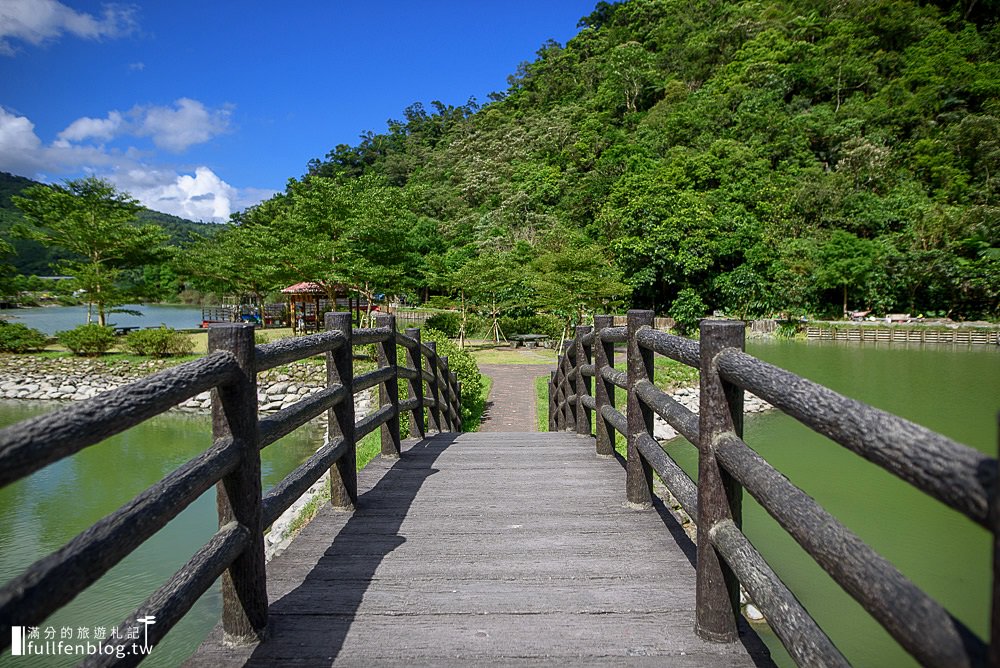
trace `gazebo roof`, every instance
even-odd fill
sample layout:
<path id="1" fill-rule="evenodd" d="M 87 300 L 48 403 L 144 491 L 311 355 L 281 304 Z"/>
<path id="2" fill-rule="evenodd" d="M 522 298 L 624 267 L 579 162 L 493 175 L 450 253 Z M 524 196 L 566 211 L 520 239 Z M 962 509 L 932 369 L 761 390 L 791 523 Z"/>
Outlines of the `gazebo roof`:
<path id="1" fill-rule="evenodd" d="M 285 294 L 296 295 L 326 295 L 327 291 L 321 286 L 314 282 L 301 282 L 285 288 L 281 292 Z"/>

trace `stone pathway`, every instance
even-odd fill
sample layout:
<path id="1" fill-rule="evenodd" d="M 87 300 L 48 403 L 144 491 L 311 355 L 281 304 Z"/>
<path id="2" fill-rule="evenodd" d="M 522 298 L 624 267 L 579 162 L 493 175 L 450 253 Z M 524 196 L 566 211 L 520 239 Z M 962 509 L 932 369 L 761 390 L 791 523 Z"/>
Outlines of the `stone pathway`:
<path id="1" fill-rule="evenodd" d="M 548 375 L 555 365 L 537 365 L 515 364 L 507 365 L 481 364 L 480 371 L 492 379 L 493 383 L 486 405 L 480 431 L 485 432 L 532 432 L 537 430 L 537 420 L 535 410 L 535 378 Z"/>

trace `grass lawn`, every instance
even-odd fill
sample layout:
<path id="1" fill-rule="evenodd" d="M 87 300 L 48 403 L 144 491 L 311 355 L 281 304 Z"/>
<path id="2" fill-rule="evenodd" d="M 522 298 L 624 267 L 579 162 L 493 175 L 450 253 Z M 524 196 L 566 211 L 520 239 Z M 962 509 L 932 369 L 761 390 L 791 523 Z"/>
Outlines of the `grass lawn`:
<path id="1" fill-rule="evenodd" d="M 498 345 L 491 341 L 475 340 L 468 340 L 466 345 L 478 364 L 549 364 L 554 366 L 556 358 L 555 351 L 551 349 L 539 348 L 519 348 L 515 349 L 503 344 Z"/>

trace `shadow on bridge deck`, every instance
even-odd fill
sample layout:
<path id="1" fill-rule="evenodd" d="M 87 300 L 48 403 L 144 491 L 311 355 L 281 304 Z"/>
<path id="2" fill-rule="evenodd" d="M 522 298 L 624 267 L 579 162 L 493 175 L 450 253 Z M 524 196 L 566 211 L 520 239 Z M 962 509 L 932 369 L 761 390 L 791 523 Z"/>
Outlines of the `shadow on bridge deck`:
<path id="1" fill-rule="evenodd" d="M 704 642 L 694 634 L 694 547 L 662 503 L 654 512 L 637 512 L 624 506 L 624 471 L 617 461 L 595 457 L 592 440 L 569 434 L 445 434 L 410 444 L 398 461 L 377 459 L 359 475 L 360 503 L 353 515 L 327 507 L 267 569 L 270 606 L 269 639 L 257 647 L 223 648 L 218 626 L 188 663 L 193 666 L 243 665 L 554 664 L 665 664 L 673 666 L 771 666 L 766 650 L 752 631 L 743 628 L 743 644 L 725 645 Z"/>

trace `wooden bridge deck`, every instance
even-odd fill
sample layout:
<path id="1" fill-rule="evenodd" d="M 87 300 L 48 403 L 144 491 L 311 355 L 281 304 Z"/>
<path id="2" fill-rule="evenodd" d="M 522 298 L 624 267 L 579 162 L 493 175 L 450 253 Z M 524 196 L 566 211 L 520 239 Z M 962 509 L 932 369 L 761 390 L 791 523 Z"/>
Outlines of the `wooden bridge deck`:
<path id="1" fill-rule="evenodd" d="M 359 474 L 360 504 L 354 515 L 325 508 L 282 554 L 269 563 L 270 639 L 256 647 L 236 651 L 221 646 L 221 629 L 216 628 L 188 665 L 424 665 L 523 664 L 719 666 L 770 665 L 766 651 L 752 632 L 744 630 L 744 642 L 731 645 L 708 643 L 694 635 L 694 547 L 664 508 L 639 513 L 624 506 L 624 470 L 617 461 L 595 457 L 591 440 L 565 433 L 449 434 L 410 444 L 399 461 L 375 460 Z"/>

